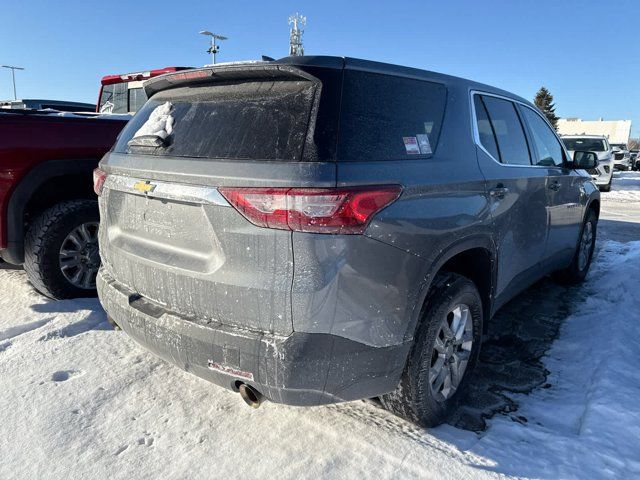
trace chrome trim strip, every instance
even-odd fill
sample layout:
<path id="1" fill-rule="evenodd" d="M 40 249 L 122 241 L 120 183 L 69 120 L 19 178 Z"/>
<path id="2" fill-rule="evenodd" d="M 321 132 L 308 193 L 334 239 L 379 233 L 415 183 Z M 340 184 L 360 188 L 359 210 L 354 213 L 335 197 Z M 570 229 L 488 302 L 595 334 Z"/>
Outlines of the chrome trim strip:
<path id="1" fill-rule="evenodd" d="M 475 90 L 470 90 L 469 95 L 472 125 L 472 137 L 475 145 L 487 154 L 495 162 L 504 167 L 535 168 L 539 169 L 542 168 L 554 168 L 567 169 L 564 165 L 547 166 L 539 165 L 530 165 L 508 164 L 501 162 L 485 149 L 480 140 L 477 122 L 477 118 L 474 100 L 474 95 L 489 96 L 505 100 L 529 109 L 539 116 L 549 127 L 555 135 L 563 150 L 567 159 L 571 159 L 564 144 L 547 119 L 534 109 L 525 103 L 516 99 L 492 93 Z M 524 132 L 526 136 L 528 134 Z"/>
<path id="2" fill-rule="evenodd" d="M 120 191 L 135 195 L 147 197 L 180 201 L 182 202 L 230 207 L 229 203 L 215 187 L 196 186 L 192 185 L 155 181 L 115 174 L 109 174 L 104 184 L 104 188 Z M 145 193 L 135 189 L 134 186 L 141 182 L 149 182 L 149 184 L 155 186 L 152 191 Z"/>

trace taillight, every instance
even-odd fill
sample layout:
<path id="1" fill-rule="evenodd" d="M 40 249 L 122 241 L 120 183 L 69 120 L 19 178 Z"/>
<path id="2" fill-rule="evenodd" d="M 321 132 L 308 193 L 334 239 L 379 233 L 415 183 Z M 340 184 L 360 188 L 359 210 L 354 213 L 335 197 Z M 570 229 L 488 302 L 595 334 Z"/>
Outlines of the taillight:
<path id="1" fill-rule="evenodd" d="M 105 182 L 107 177 L 107 173 L 97 167 L 93 172 L 93 184 L 94 192 L 99 196 L 101 195 L 103 188 Z"/>
<path id="2" fill-rule="evenodd" d="M 389 186 L 338 188 L 219 188 L 220 193 L 250 222 L 261 227 L 306 232 L 345 234 L 362 234 L 373 216 L 398 198 L 403 190 L 399 185 Z"/>

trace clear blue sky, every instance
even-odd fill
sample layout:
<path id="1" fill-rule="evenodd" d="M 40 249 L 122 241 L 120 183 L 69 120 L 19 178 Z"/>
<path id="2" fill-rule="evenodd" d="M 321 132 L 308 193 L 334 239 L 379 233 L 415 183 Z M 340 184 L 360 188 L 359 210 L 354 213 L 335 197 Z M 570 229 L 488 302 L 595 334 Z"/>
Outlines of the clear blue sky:
<path id="1" fill-rule="evenodd" d="M 17 73 L 18 97 L 48 98 L 95 102 L 101 76 L 172 65 L 201 65 L 208 62 L 207 39 L 196 32 L 205 28 L 231 37 L 223 44 L 219 61 L 254 59 L 264 54 L 278 58 L 288 53 L 288 15 L 298 10 L 309 18 L 304 39 L 307 54 L 344 55 L 418 67 L 474 79 L 531 98 L 542 84 L 554 94 L 559 115 L 590 119 L 633 119 L 633 136 L 640 136 L 640 0 L 509 0 L 335 1 L 261 1 L 91 0 L 4 0 L 0 9 L 3 20 L 0 35 L 0 64 L 12 64 L 26 67 L 27 71 Z M 0 98 L 12 98 L 10 71 L 0 70 Z"/>

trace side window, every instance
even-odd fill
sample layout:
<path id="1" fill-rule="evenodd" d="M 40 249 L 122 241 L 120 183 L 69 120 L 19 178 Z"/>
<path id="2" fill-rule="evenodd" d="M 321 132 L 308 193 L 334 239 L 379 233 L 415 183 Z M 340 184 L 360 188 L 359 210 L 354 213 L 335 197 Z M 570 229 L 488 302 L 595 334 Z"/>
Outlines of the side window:
<path id="1" fill-rule="evenodd" d="M 494 132 L 489 119 L 484 103 L 479 95 L 474 95 L 474 103 L 476 115 L 477 128 L 481 145 L 496 159 L 500 161 L 500 155 L 498 150 Z"/>
<path id="2" fill-rule="evenodd" d="M 338 144 L 338 160 L 343 161 L 370 161 L 403 160 L 414 158 L 423 158 L 436 150 L 444 117 L 447 95 L 446 87 L 442 84 L 428 81 L 346 69 L 344 75 Z"/>
<path id="3" fill-rule="evenodd" d="M 531 131 L 535 148 L 534 159 L 534 164 L 541 166 L 561 166 L 564 162 L 564 154 L 560 143 L 548 125 L 542 119 L 542 118 L 530 108 L 522 107 L 523 115 Z"/>
<path id="4" fill-rule="evenodd" d="M 501 162 L 506 164 L 521 165 L 531 165 L 531 161 L 528 147 L 523 127 L 515 106 L 513 102 L 495 97 L 486 96 L 482 96 L 482 100 L 486 108 L 493 131 L 496 139 Z"/>

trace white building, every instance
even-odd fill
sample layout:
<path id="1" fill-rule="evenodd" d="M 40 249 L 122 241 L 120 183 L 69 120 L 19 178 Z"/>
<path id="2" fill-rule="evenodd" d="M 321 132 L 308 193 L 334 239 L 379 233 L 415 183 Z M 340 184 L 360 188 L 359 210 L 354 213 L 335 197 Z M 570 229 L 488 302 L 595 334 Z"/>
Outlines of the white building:
<path id="1" fill-rule="evenodd" d="M 610 143 L 615 144 L 627 144 L 629 140 L 631 132 L 631 120 L 624 120 L 606 121 L 602 119 L 591 121 L 587 121 L 576 118 L 558 119 L 558 133 L 561 135 L 603 135 L 608 137 Z"/>

